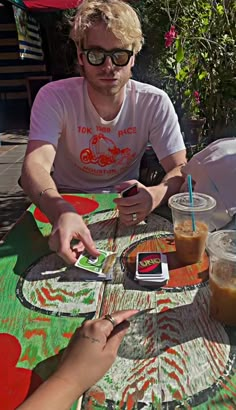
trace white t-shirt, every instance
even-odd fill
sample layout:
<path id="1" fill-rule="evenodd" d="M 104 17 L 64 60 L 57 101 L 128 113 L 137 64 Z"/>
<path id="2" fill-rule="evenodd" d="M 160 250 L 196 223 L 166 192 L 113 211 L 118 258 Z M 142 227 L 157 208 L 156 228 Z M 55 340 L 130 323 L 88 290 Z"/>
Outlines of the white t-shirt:
<path id="1" fill-rule="evenodd" d="M 56 148 L 53 177 L 59 189 L 73 190 L 85 192 L 97 192 L 111 189 L 117 184 L 132 179 L 138 179 L 140 162 L 146 147 L 150 142 L 160 160 L 185 148 L 177 117 L 172 104 L 166 93 L 156 87 L 130 80 L 125 88 L 125 97 L 121 109 L 115 118 L 110 121 L 106 121 L 101 118 L 91 102 L 87 92 L 86 80 L 80 76 L 49 83 L 40 89 L 33 106 L 31 114 L 30 140 L 41 140 L 53 144 Z"/>

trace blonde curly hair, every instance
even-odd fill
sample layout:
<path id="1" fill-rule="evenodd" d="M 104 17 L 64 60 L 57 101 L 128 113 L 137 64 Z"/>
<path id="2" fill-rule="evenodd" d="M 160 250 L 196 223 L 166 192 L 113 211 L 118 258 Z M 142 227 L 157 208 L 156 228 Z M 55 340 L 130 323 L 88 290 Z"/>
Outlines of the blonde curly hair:
<path id="1" fill-rule="evenodd" d="M 144 41 L 140 21 L 136 12 L 130 5 L 121 0 L 84 0 L 78 8 L 72 23 L 72 28 L 70 32 L 70 36 L 77 46 L 81 48 L 83 47 L 83 42 L 86 36 L 86 31 L 93 25 L 102 21 L 106 23 L 107 26 L 118 40 L 120 40 L 123 46 L 132 46 L 132 50 L 136 55 L 141 49 Z"/>

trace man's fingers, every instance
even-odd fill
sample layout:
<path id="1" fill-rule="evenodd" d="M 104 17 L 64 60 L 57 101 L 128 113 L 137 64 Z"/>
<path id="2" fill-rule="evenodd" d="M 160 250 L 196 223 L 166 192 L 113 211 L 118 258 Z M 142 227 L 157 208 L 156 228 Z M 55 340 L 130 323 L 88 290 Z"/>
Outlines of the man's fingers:
<path id="1" fill-rule="evenodd" d="M 100 255 L 100 253 L 96 248 L 95 244 L 92 238 L 89 229 L 86 234 L 82 237 L 82 236 L 79 238 L 83 243 L 85 247 L 89 254 L 96 257 Z"/>
<path id="2" fill-rule="evenodd" d="M 49 237 L 48 243 L 51 250 L 53 251 L 57 251 L 57 242 L 56 238 L 55 233 L 56 232 L 52 231 Z"/>
<path id="3" fill-rule="evenodd" d="M 118 207 L 126 208 L 133 207 L 136 205 L 140 205 L 140 197 L 138 197 L 139 193 L 136 193 L 138 194 L 128 197 L 124 198 L 120 197 L 121 198 L 116 198 L 112 201 L 114 201 Z"/>
<path id="4" fill-rule="evenodd" d="M 144 221 L 147 215 L 146 214 L 136 213 L 134 212 L 135 215 L 133 217 L 133 214 L 125 215 L 120 214 L 120 220 L 122 224 L 129 226 L 134 226 L 138 224 L 142 221 Z"/>
<path id="5" fill-rule="evenodd" d="M 57 252 L 60 257 L 62 257 L 65 262 L 69 264 L 74 264 L 76 261 L 80 253 L 86 248 L 89 254 L 93 256 L 99 256 L 99 251 L 97 250 L 92 238 L 89 230 L 85 226 L 85 229 L 80 233 L 75 233 L 69 236 L 65 230 L 59 232 L 58 228 L 53 228 L 52 232 L 49 238 L 49 246 L 51 250 Z M 80 239 L 80 242 L 76 245 L 71 246 L 71 242 L 72 238 Z"/>
<path id="6" fill-rule="evenodd" d="M 78 254 L 82 253 L 85 249 L 85 244 L 84 246 L 83 242 L 79 241 L 79 243 L 72 246 L 72 250 L 76 253 Z"/>
<path id="7" fill-rule="evenodd" d="M 58 254 L 65 262 L 69 264 L 73 264 L 75 263 L 77 259 L 75 254 L 71 248 L 70 245 L 70 240 L 65 237 L 63 242 L 61 242 L 57 231 L 52 231 L 52 233 L 49 238 L 49 241 L 48 241 L 50 249 Z"/>
<path id="8" fill-rule="evenodd" d="M 139 183 L 137 180 L 130 180 L 128 181 L 123 182 L 120 184 L 115 186 L 115 190 L 120 193 L 123 190 L 135 184 L 136 183 L 140 184 Z"/>
<path id="9" fill-rule="evenodd" d="M 66 251 L 61 252 L 59 251 L 57 252 L 58 254 L 66 263 L 72 265 L 70 264 L 75 264 L 75 263 L 77 259 L 77 258 L 74 252 L 70 249 L 69 249 Z"/>

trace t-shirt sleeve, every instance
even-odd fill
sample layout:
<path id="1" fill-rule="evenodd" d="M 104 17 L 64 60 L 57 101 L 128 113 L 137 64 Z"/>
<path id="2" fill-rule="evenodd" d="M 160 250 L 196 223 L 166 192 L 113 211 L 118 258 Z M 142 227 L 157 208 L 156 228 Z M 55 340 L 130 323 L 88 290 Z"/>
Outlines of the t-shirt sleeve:
<path id="1" fill-rule="evenodd" d="M 153 103 L 153 109 L 151 127 L 149 136 L 149 140 L 159 160 L 164 158 L 181 150 L 185 149 L 184 143 L 179 124 L 177 115 L 175 111 L 172 103 L 167 94 L 164 91 Z"/>
<path id="2" fill-rule="evenodd" d="M 51 86 L 52 82 L 40 89 L 36 97 L 31 111 L 30 127 L 29 140 L 39 140 L 51 143 L 57 148 L 58 140 L 61 135 L 63 127 L 63 104 L 60 98 L 56 93 Z"/>

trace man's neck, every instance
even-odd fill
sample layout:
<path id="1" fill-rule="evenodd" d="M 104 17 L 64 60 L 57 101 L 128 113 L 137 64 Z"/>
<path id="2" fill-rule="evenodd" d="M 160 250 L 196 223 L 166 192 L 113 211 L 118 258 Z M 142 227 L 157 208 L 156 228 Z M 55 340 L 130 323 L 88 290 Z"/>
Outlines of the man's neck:
<path id="1" fill-rule="evenodd" d="M 100 117 L 106 121 L 110 121 L 114 119 L 117 115 L 119 112 L 123 102 L 124 98 L 125 88 L 122 89 L 119 94 L 113 95 L 114 96 L 108 95 L 102 95 L 92 88 L 91 88 L 89 84 L 87 82 L 87 88 L 89 97 L 93 105 Z"/>

